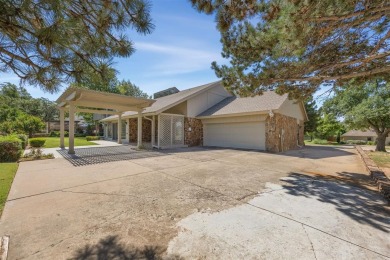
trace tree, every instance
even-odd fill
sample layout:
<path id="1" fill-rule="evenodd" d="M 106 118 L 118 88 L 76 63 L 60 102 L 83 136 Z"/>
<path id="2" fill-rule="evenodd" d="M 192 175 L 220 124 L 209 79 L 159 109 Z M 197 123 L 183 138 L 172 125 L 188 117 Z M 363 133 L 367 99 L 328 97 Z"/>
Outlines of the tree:
<path id="1" fill-rule="evenodd" d="M 210 14 L 215 14 L 218 28 L 221 33 L 221 41 L 223 45 L 222 57 L 229 59 L 230 65 L 219 65 L 213 62 L 212 66 L 218 77 L 222 78 L 225 85 L 240 95 L 259 94 L 268 89 L 276 89 L 281 93 L 287 92 L 297 98 L 313 93 L 321 83 L 340 85 L 353 78 L 365 81 L 374 77 L 384 76 L 390 72 L 390 2 L 385 0 L 366 0 L 352 1 L 336 0 L 314 1 L 298 0 L 294 1 L 282 0 L 255 0 L 235 1 L 213 0 L 191 0 L 192 4 L 197 10 Z"/>
<path id="2" fill-rule="evenodd" d="M 119 94 L 136 97 L 143 98 L 148 98 L 148 97 L 147 93 L 143 92 L 139 87 L 132 83 L 128 80 L 123 80 L 118 82 L 116 87 L 118 91 Z"/>
<path id="3" fill-rule="evenodd" d="M 130 28 L 134 28 L 138 33 L 149 34 L 154 28 L 150 16 L 150 4 L 145 0 L 128 0 L 124 1 L 102 0 L 45 0 L 8 1 L 0 0 L 0 55 L 0 72 L 11 71 L 18 75 L 22 82 L 26 82 L 32 85 L 37 85 L 46 91 L 53 92 L 57 91 L 61 83 L 73 81 L 78 82 L 82 81 L 87 70 L 94 70 L 100 78 L 104 79 L 113 57 L 129 57 L 134 51 L 133 44 L 129 38 L 123 33 Z"/>
<path id="4" fill-rule="evenodd" d="M 345 132 L 345 128 L 344 128 L 343 124 L 338 121 L 336 115 L 331 113 L 322 113 L 322 114 L 318 122 L 318 125 L 316 130 L 316 134 L 320 136 L 320 137 L 324 139 L 328 139 L 330 137 L 338 136 L 342 133 L 340 132 Z"/>
<path id="5" fill-rule="evenodd" d="M 44 122 L 39 118 L 35 116 L 29 115 L 23 113 L 19 115 L 19 116 L 14 124 L 14 128 L 16 132 L 27 133 L 30 138 L 33 137 L 33 134 L 41 131 L 45 126 Z"/>
<path id="6" fill-rule="evenodd" d="M 344 121 L 351 129 L 373 129 L 377 135 L 377 140 L 376 151 L 386 151 L 385 146 L 386 138 L 390 132 L 390 83 L 381 79 L 377 79 L 375 80 L 371 80 L 364 83 L 357 82 L 353 80 L 344 86 L 336 88 L 334 97 L 328 100 L 324 104 L 324 108 L 328 111 L 332 111 L 338 115 L 344 117 Z"/>
<path id="7" fill-rule="evenodd" d="M 318 111 L 316 103 L 312 96 L 310 98 L 305 101 L 304 106 L 305 104 L 305 108 L 308 118 L 308 119 L 305 123 L 304 128 L 311 139 L 312 140 L 315 133 L 317 129 L 319 117 L 320 117 L 319 111 Z"/>

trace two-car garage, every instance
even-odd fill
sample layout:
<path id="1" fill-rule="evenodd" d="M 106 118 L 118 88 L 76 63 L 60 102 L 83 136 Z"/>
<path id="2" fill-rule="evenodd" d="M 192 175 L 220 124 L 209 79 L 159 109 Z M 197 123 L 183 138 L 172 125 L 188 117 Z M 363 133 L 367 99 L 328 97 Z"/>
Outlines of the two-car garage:
<path id="1" fill-rule="evenodd" d="M 203 120 L 203 146 L 211 146 L 235 148 L 265 150 L 265 123 L 260 116 L 252 116 L 248 117 L 243 117 L 219 119 L 213 119 Z"/>

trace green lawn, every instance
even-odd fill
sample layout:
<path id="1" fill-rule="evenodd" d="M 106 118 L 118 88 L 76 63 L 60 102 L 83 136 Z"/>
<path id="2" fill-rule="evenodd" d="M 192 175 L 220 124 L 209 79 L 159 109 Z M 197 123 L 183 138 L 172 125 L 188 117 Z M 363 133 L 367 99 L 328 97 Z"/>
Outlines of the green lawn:
<path id="1" fill-rule="evenodd" d="M 386 152 L 368 152 L 369 157 L 380 167 L 386 167 L 390 168 L 390 154 Z"/>
<path id="2" fill-rule="evenodd" d="M 58 148 L 60 145 L 60 138 L 58 137 L 45 137 L 46 141 L 44 147 L 45 148 Z M 85 137 L 75 137 L 75 146 L 82 146 L 95 145 L 99 145 L 93 142 L 87 141 Z M 67 148 L 69 144 L 69 140 L 66 136 L 65 141 L 65 145 Z"/>
<path id="3" fill-rule="evenodd" d="M 0 163 L 0 217 L 3 210 L 12 183 L 16 172 L 18 167 L 18 163 Z"/>

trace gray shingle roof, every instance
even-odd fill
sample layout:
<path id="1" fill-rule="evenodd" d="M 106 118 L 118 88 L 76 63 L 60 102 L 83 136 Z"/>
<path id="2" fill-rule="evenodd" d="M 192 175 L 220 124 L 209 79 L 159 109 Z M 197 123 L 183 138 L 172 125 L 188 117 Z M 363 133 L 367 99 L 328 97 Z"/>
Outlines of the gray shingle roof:
<path id="1" fill-rule="evenodd" d="M 280 107 L 288 97 L 288 94 L 283 95 L 279 95 L 271 91 L 267 91 L 260 96 L 240 98 L 234 97 L 229 97 L 205 111 L 198 115 L 198 117 L 220 116 L 225 115 L 246 113 L 255 112 L 259 112 L 272 110 L 279 109 Z"/>
<path id="2" fill-rule="evenodd" d="M 344 137 L 350 136 L 357 137 L 376 137 L 377 135 L 374 131 L 370 130 L 365 131 L 359 130 L 351 130 L 341 135 Z"/>
<path id="3" fill-rule="evenodd" d="M 167 109 L 188 99 L 193 95 L 197 95 L 203 91 L 208 89 L 222 84 L 221 81 L 211 83 L 192 88 L 181 91 L 177 93 L 159 98 L 155 98 L 156 102 L 151 105 L 151 106 L 146 108 L 143 112 L 143 114 L 153 113 L 157 113 Z M 138 113 L 133 111 L 129 111 L 122 114 L 122 117 L 127 117 L 132 116 Z M 101 121 L 108 121 L 117 117 L 116 115 L 105 118 Z"/>

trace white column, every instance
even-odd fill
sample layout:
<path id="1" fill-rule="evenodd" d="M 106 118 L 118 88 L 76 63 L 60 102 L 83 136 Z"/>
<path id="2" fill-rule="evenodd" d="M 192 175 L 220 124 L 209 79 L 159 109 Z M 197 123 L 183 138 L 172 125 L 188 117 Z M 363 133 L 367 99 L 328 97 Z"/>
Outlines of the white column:
<path id="1" fill-rule="evenodd" d="M 151 127 L 151 142 L 152 148 L 155 144 L 155 117 L 153 114 L 152 118 Z"/>
<path id="2" fill-rule="evenodd" d="M 129 119 L 126 119 L 126 138 L 125 138 L 128 143 L 130 143 L 129 135 L 130 131 L 129 123 Z"/>
<path id="3" fill-rule="evenodd" d="M 69 148 L 68 153 L 71 154 L 75 154 L 74 145 L 74 134 L 75 126 L 74 122 L 75 110 L 75 106 L 71 103 L 69 106 Z"/>
<path id="4" fill-rule="evenodd" d="M 142 111 L 140 111 L 142 110 L 138 111 L 138 118 L 137 131 L 138 129 L 137 134 L 137 147 L 140 148 L 142 147 Z"/>
<path id="5" fill-rule="evenodd" d="M 64 133 L 65 129 L 64 124 L 64 108 L 60 108 L 60 148 L 63 149 L 65 148 L 64 141 Z"/>
<path id="6" fill-rule="evenodd" d="M 122 129 L 122 120 L 121 113 L 119 113 L 118 116 L 118 124 L 117 131 L 118 135 L 117 133 L 118 138 L 117 143 L 120 144 L 122 143 L 122 135 L 121 137 Z"/>

